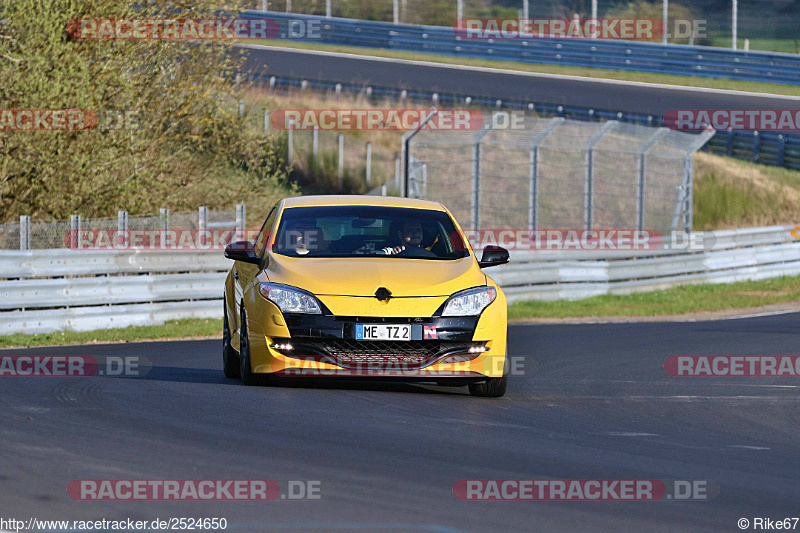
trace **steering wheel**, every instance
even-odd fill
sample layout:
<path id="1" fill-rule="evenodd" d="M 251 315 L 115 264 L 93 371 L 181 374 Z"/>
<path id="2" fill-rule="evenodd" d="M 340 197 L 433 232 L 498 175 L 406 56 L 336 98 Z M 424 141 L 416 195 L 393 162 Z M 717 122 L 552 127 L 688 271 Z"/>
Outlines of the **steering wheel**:
<path id="1" fill-rule="evenodd" d="M 434 258 L 438 257 L 436 254 L 425 248 L 419 247 L 406 247 L 405 249 L 394 255 L 399 256 L 413 258 Z"/>

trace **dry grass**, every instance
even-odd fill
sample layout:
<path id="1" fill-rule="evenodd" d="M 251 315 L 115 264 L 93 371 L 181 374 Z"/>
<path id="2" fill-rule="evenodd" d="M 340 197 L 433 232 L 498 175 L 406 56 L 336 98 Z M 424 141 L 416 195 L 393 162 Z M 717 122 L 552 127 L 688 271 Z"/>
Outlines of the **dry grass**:
<path id="1" fill-rule="evenodd" d="M 695 153 L 694 224 L 696 230 L 730 229 L 740 227 L 792 224 L 800 222 L 800 172 L 782 168 L 756 164 L 701 152 Z"/>

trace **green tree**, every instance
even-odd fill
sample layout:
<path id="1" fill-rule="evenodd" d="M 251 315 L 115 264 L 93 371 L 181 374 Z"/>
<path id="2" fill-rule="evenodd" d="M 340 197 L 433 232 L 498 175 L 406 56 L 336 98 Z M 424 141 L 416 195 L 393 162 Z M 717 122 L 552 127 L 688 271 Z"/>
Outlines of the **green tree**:
<path id="1" fill-rule="evenodd" d="M 242 60 L 232 47 L 232 41 L 78 40 L 66 31 L 71 20 L 94 18 L 212 18 L 221 8 L 234 15 L 237 5 L 211 0 L 127 2 L 115 0 L 0 0 L 0 109 L 82 109 L 94 111 L 100 119 L 96 128 L 83 131 L 0 131 L 0 220 L 12 220 L 23 214 L 63 218 L 72 213 L 98 216 L 124 209 L 139 211 L 167 204 L 177 189 L 200 182 L 227 166 L 254 173 L 256 182 L 280 179 L 279 160 L 265 139 L 248 133 L 233 104 L 244 87 L 232 82 Z"/>

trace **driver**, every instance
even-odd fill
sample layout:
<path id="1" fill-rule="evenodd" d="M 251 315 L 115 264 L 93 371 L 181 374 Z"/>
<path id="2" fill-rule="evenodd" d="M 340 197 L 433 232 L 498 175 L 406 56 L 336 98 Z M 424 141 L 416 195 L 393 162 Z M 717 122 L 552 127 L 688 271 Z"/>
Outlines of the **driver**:
<path id="1" fill-rule="evenodd" d="M 403 251 L 407 248 L 422 248 L 423 232 L 421 223 L 414 221 L 409 221 L 404 223 L 402 228 L 397 233 L 401 244 L 397 246 L 384 248 L 383 251 L 387 255 L 397 254 Z"/>

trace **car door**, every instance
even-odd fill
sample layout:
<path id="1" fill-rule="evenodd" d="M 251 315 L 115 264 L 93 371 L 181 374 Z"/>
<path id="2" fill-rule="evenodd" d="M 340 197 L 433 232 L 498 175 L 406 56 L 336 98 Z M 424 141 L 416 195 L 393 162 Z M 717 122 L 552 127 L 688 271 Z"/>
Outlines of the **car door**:
<path id="1" fill-rule="evenodd" d="M 237 329 L 239 325 L 239 318 L 240 309 L 238 303 L 242 301 L 247 290 L 254 282 L 256 277 L 261 270 L 261 265 L 252 264 L 239 261 L 235 261 L 233 266 L 234 288 L 237 304 L 234 311 L 237 317 Z M 277 211 L 277 205 L 272 208 L 260 230 L 253 242 L 256 253 L 262 260 L 271 234 L 272 226 L 275 222 Z"/>

